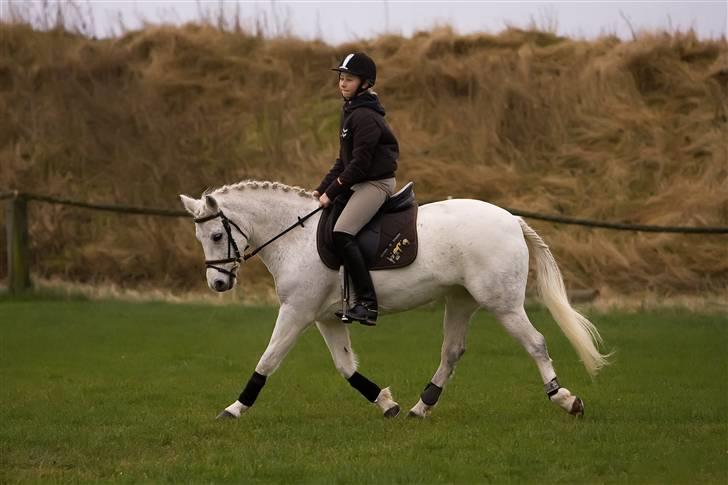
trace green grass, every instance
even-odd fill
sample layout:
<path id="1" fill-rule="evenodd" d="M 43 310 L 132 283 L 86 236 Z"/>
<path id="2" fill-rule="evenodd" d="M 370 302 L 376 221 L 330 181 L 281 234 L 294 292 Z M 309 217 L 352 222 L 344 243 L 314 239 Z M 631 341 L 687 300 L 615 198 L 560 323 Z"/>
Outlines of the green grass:
<path id="1" fill-rule="evenodd" d="M 554 323 L 542 309 L 530 310 L 533 322 L 546 336 L 562 384 L 585 399 L 586 419 L 576 421 L 546 400 L 534 364 L 489 315 L 479 314 L 470 332 L 468 350 L 431 418 L 386 420 L 336 373 L 324 343 L 314 328 L 307 332 L 268 383 L 252 411 L 236 422 L 214 421 L 214 415 L 236 398 L 268 341 L 276 309 L 232 307 L 4 298 L 0 303 L 0 482 L 39 481 L 199 482 L 480 483 L 535 482 L 726 483 L 728 476 L 728 322 L 725 317 L 677 312 L 592 315 L 611 349 L 616 349 L 615 363 L 592 382 Z M 382 386 L 389 385 L 406 411 L 434 372 L 439 358 L 441 311 L 438 307 L 384 318 L 378 328 L 352 327 L 354 347 L 361 359 L 360 371 Z"/>

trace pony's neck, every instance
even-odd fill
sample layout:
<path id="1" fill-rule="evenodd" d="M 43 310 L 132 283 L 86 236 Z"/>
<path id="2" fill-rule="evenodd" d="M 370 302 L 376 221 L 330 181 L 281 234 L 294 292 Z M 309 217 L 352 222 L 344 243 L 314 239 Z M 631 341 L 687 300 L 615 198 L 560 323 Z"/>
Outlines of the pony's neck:
<path id="1" fill-rule="evenodd" d="M 248 236 L 251 249 L 256 249 L 267 242 L 297 221 L 298 217 L 302 217 L 318 207 L 318 204 L 311 194 L 300 189 L 277 184 L 261 183 L 254 185 L 250 184 L 228 190 L 219 194 L 214 194 L 225 214 L 241 226 Z M 262 250 L 258 254 L 271 273 L 275 276 L 277 272 L 277 267 L 284 263 L 284 256 L 290 253 L 282 249 L 308 236 L 308 231 L 315 228 L 313 224 L 305 224 L 304 228 L 294 229 Z"/>

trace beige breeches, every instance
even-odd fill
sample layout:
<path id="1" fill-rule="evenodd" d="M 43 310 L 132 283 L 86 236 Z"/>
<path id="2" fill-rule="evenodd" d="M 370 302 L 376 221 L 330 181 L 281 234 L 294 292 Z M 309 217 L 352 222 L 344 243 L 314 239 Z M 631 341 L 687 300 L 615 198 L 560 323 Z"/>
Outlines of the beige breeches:
<path id="1" fill-rule="evenodd" d="M 394 193 L 396 186 L 396 178 L 389 178 L 372 181 L 368 181 L 352 185 L 351 188 L 354 192 L 347 203 L 336 223 L 334 228 L 334 232 L 343 232 L 355 236 L 372 218 L 388 198 Z"/>

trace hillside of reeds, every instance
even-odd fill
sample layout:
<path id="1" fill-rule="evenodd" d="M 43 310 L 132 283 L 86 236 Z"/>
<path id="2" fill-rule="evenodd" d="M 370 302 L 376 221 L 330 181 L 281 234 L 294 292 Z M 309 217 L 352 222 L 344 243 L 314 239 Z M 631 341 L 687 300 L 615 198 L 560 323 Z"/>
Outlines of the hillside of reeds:
<path id="1" fill-rule="evenodd" d="M 497 35 L 458 35 L 446 28 L 419 33 L 410 38 L 388 35 L 340 47 L 286 37 L 271 38 L 204 25 L 147 28 L 100 41 L 59 29 L 40 31 L 18 22 L 0 24 L 0 187 L 82 200 L 178 209 L 178 193 L 198 195 L 205 189 L 248 178 L 280 181 L 314 189 L 336 155 L 340 100 L 331 67 L 350 50 L 365 50 L 377 60 L 380 74 L 377 88 L 401 147 L 399 183 L 414 179 L 420 200 L 470 196 L 508 207 L 591 219 L 665 225 L 728 226 L 728 47 L 725 40 L 701 41 L 691 33 L 642 34 L 630 42 L 607 36 L 593 41 L 574 40 L 543 32 L 509 29 Z M 204 286 L 202 259 L 191 221 L 139 216 L 106 214 L 31 202 L 32 267 L 35 275 L 85 283 L 111 282 L 122 286 L 194 289 Z M 727 237 L 619 232 L 529 221 L 551 246 L 571 288 L 593 288 L 621 295 L 649 290 L 664 294 L 712 292 L 728 289 Z M 245 290 L 269 295 L 273 282 L 258 261 L 242 273 Z M 4 256 L 0 261 L 0 277 L 8 272 Z"/>

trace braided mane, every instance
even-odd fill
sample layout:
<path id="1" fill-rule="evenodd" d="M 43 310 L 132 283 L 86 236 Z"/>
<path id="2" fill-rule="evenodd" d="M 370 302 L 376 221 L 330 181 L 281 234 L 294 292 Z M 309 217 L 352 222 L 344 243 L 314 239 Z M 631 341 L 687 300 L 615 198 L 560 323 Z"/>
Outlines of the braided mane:
<path id="1" fill-rule="evenodd" d="M 292 186 L 279 182 L 261 181 L 248 179 L 237 183 L 223 186 L 216 189 L 208 189 L 203 193 L 203 197 L 206 195 L 224 194 L 234 190 L 240 191 L 245 190 L 255 190 L 259 189 L 266 190 L 280 190 L 284 192 L 292 192 L 302 197 L 309 198 L 313 197 L 312 192 L 298 186 Z"/>

